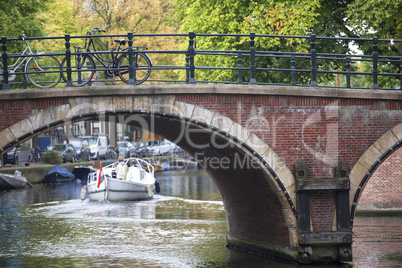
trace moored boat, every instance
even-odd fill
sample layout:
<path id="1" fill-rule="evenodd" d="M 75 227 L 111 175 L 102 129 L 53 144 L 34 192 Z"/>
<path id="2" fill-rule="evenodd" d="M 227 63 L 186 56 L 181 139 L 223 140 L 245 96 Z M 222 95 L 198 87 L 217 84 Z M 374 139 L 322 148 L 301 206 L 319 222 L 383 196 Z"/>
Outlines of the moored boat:
<path id="1" fill-rule="evenodd" d="M 89 200 L 104 201 L 104 200 L 113 201 L 126 201 L 143 200 L 152 198 L 155 192 L 159 193 L 159 186 L 154 176 L 154 167 L 144 160 L 137 158 L 129 158 L 125 159 L 119 159 L 119 161 L 104 167 L 93 173 L 89 173 L 87 185 L 82 188 L 81 199 L 85 199 L 87 195 Z"/>
<path id="2" fill-rule="evenodd" d="M 75 175 L 75 179 L 79 179 L 81 180 L 81 184 L 85 185 L 87 184 L 88 176 L 90 173 L 98 171 L 91 166 L 77 166 L 71 171 L 73 172 L 71 173 Z"/>
<path id="3" fill-rule="evenodd" d="M 52 183 L 65 182 L 69 182 L 74 180 L 75 179 L 75 175 L 69 172 L 66 168 L 62 167 L 60 167 L 57 163 L 45 176 L 45 182 Z"/>
<path id="4" fill-rule="evenodd" d="M 32 189 L 32 184 L 27 181 L 26 177 L 22 176 L 20 171 L 16 170 L 14 174 L 8 174 L 0 173 L 0 189 L 13 189 L 22 188 L 26 186 L 27 185 L 31 187 Z"/>

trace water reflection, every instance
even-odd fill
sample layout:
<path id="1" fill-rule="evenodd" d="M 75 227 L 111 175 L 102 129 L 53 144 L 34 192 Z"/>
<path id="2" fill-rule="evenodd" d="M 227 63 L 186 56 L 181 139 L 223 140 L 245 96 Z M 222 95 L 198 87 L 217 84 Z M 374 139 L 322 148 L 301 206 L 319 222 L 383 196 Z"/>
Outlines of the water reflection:
<path id="1" fill-rule="evenodd" d="M 90 267 L 230 267 L 300 267 L 293 264 L 286 264 L 226 248 L 226 216 L 218 190 L 208 176 L 203 172 L 185 173 L 166 172 L 158 175 L 161 186 L 161 194 L 150 200 L 134 202 L 97 202 L 83 201 L 79 199 L 81 185 L 72 183 L 64 184 L 36 184 L 33 189 L 26 188 L 7 192 L 0 192 L 0 267 L 53 267 L 57 266 Z M 343 267 L 347 266 L 364 267 L 377 267 L 381 266 L 402 267 L 402 218 L 367 218 L 357 217 L 355 221 L 353 252 L 355 261 L 351 263 L 326 267 Z"/>

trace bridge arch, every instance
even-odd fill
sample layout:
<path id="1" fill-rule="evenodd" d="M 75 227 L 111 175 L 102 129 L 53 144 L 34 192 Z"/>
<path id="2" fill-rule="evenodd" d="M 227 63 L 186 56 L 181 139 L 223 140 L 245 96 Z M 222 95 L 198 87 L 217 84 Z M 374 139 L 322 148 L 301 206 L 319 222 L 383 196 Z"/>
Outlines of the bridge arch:
<path id="1" fill-rule="evenodd" d="M 349 198 L 351 206 L 351 211 L 350 215 L 351 227 L 353 227 L 353 223 L 356 207 L 359 199 L 367 183 L 375 171 L 393 152 L 402 147 L 402 123 L 400 123 L 384 134 L 365 151 L 350 171 L 350 183 L 351 189 Z"/>
<path id="2" fill-rule="evenodd" d="M 174 142 L 198 159 L 217 185 L 226 209 L 228 224 L 228 242 L 231 246 L 260 252 L 263 248 L 267 254 L 277 251 L 278 244 L 284 247 L 283 259 L 296 258 L 298 242 L 296 223 L 295 194 L 295 178 L 285 163 L 270 146 L 249 130 L 231 119 L 216 112 L 191 104 L 179 101 L 173 96 L 122 96 L 69 98 L 65 104 L 54 106 L 44 110 L 38 110 L 26 118 L 0 131 L 0 155 L 19 144 L 53 128 L 80 121 L 95 119 L 127 124 L 147 129 Z M 250 165 L 250 168 L 232 169 L 222 165 L 231 163 L 242 165 Z M 223 164 L 219 159 L 226 159 Z"/>

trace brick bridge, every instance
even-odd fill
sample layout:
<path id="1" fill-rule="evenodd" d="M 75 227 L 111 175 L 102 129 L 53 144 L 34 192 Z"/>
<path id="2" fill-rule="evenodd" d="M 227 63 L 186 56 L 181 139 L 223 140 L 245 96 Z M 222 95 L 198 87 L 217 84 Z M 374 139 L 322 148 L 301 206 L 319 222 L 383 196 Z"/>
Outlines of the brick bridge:
<path id="1" fill-rule="evenodd" d="M 217 185 L 226 209 L 228 228 L 227 239 L 230 247 L 300 263 L 325 262 L 340 262 L 352 259 L 352 229 L 356 205 L 369 179 L 378 166 L 402 145 L 402 91 L 388 91 L 307 87 L 224 85 L 146 85 L 140 86 L 120 86 L 46 89 L 46 90 L 0 91 L 0 155 L 18 144 L 50 129 L 79 121 L 92 119 L 118 122 L 144 128 L 161 135 L 174 142 L 194 156 L 201 163 Z"/>

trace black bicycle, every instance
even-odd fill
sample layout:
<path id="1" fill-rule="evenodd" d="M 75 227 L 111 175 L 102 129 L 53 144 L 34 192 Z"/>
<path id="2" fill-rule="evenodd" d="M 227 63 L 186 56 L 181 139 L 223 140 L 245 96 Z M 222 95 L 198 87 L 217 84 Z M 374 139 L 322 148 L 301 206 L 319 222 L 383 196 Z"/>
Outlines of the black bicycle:
<path id="1" fill-rule="evenodd" d="M 71 56 L 71 70 L 72 82 L 74 86 L 83 86 L 88 84 L 93 78 L 97 70 L 98 70 L 94 60 L 95 58 L 102 66 L 106 76 L 116 78 L 114 77 L 119 76 L 121 80 L 127 83 L 129 79 L 129 56 L 126 52 L 128 48 L 123 49 L 122 46 L 125 46 L 127 41 L 124 39 L 116 39 L 113 41 L 119 44 L 117 51 L 111 51 L 111 53 L 95 53 L 102 51 L 102 46 L 98 37 L 93 38 L 93 36 L 106 31 L 98 28 L 93 28 L 87 32 L 87 38 L 84 47 L 72 46 L 75 50 L 75 54 Z M 134 79 L 136 85 L 140 84 L 146 81 L 150 75 L 151 72 L 152 62 L 150 58 L 143 50 L 148 48 L 145 46 L 133 46 L 134 53 L 133 57 Z M 67 58 L 64 58 L 61 64 L 62 74 L 63 81 L 67 82 L 66 72 L 67 66 Z M 109 59 L 105 58 L 107 56 L 112 56 Z"/>

